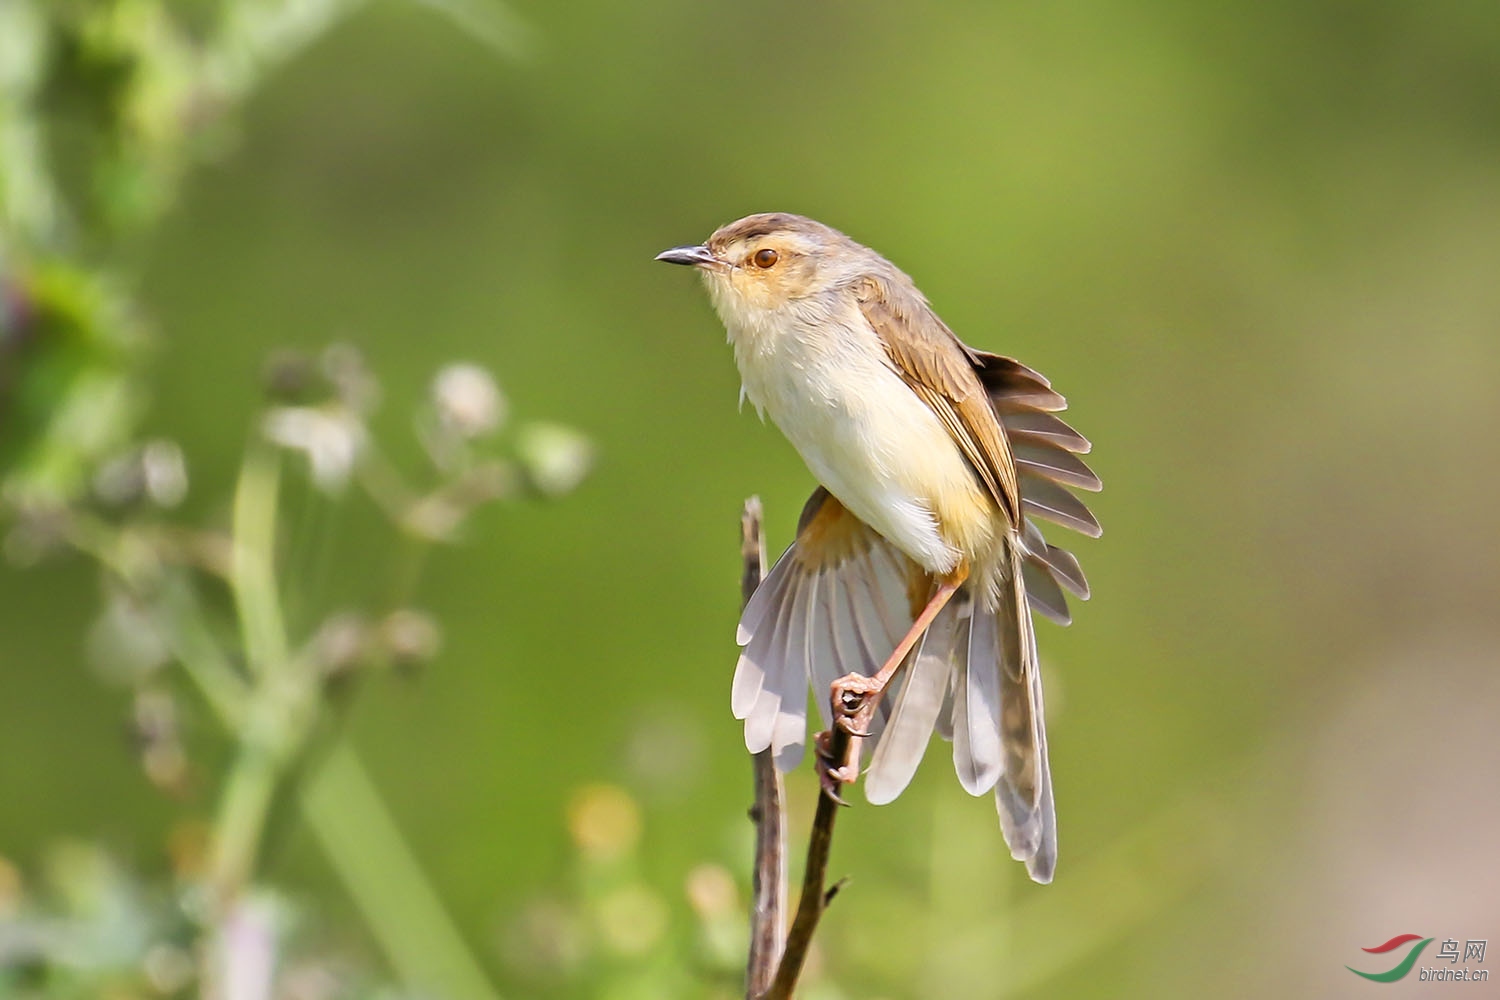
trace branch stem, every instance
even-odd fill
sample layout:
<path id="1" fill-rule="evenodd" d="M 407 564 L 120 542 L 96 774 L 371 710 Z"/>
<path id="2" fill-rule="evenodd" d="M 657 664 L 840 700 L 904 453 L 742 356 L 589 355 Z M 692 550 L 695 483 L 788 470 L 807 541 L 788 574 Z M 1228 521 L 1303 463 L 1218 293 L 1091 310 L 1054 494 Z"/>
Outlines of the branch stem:
<path id="1" fill-rule="evenodd" d="M 769 749 L 753 755 L 754 801 L 750 814 L 756 830 L 755 857 L 752 879 L 751 937 L 746 979 L 746 1000 L 755 1000 L 769 990 L 782 953 L 787 893 L 785 796 L 782 778 Z M 743 571 L 742 582 L 742 601 L 747 604 L 763 578 L 766 558 L 762 521 L 762 507 L 758 497 L 752 497 L 745 502 L 741 523 Z"/>
<path id="2" fill-rule="evenodd" d="M 756 826 L 756 841 L 750 954 L 746 982 L 747 1000 L 789 1000 L 801 974 L 818 924 L 840 886 L 827 887 L 827 873 L 835 823 L 841 804 L 821 790 L 811 830 L 801 892 L 796 915 L 782 945 L 782 930 L 787 895 L 785 807 L 782 780 L 769 749 L 754 755 L 755 803 L 750 814 Z M 762 524 L 762 508 L 757 496 L 746 501 L 742 517 L 743 599 L 746 604 L 762 580 L 766 560 Z M 829 733 L 820 735 L 818 752 L 824 761 L 842 761 L 848 754 L 851 736 L 836 724 Z"/>
<path id="3" fill-rule="evenodd" d="M 807 858 L 797 911 L 787 938 L 785 950 L 771 986 L 760 1000 L 790 1000 L 803 967 L 815 932 L 838 887 L 827 888 L 827 871 L 835 823 L 841 806 L 821 789 L 810 836 Z M 828 760 L 842 760 L 847 752 L 850 736 L 841 727 L 833 726 L 823 753 Z"/>

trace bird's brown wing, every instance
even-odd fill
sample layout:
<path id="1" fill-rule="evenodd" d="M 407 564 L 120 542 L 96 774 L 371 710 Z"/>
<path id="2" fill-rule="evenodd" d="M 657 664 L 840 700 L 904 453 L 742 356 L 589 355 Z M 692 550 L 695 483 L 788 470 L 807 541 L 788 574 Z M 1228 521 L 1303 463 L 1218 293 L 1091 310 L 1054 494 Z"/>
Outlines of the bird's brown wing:
<path id="1" fill-rule="evenodd" d="M 1016 461 L 1004 432 L 976 370 L 981 358 L 953 334 L 918 293 L 870 276 L 858 282 L 853 289 L 863 315 L 881 341 L 894 369 L 914 392 L 938 416 L 988 492 L 1013 525 L 1021 524 L 1020 499 Z"/>
<path id="2" fill-rule="evenodd" d="M 976 370 L 1015 455 L 1025 520 L 1023 526 L 1024 573 L 1028 598 L 1033 608 L 1062 625 L 1071 621 L 1063 591 L 1086 600 L 1090 590 L 1078 562 L 1070 553 L 1046 541 L 1034 520 L 1040 518 L 1095 537 L 1100 533 L 1099 523 L 1090 510 L 1071 490 L 1097 491 L 1102 487 L 1099 478 L 1078 456 L 1091 450 L 1090 442 L 1056 415 L 1067 407 L 1065 400 L 1042 374 L 1010 358 L 975 350 Z"/>
<path id="3" fill-rule="evenodd" d="M 1094 536 L 1099 524 L 1067 487 L 1098 490 L 1098 479 L 1076 455 L 1088 450 L 1088 442 L 1052 414 L 1067 405 L 1044 377 L 1016 361 L 969 349 L 945 326 L 918 292 L 895 280 L 871 276 L 853 288 L 863 314 L 880 339 L 891 362 L 908 386 L 936 413 L 1014 530 L 1007 543 L 1010 571 L 1002 578 L 994 608 L 975 603 L 967 620 L 967 636 L 937 634 L 934 652 L 952 662 L 951 698 L 955 764 L 964 787 L 975 795 L 993 786 L 1007 843 L 1037 881 L 1050 881 L 1056 857 L 1056 833 L 1039 668 L 1029 606 L 1059 621 L 1068 618 L 1063 589 L 1085 597 L 1088 589 L 1072 555 L 1047 544 L 1027 515 L 1042 517 Z M 878 748 L 871 776 L 883 801 L 899 791 L 911 768 L 902 768 L 887 782 L 877 773 L 882 754 Z"/>

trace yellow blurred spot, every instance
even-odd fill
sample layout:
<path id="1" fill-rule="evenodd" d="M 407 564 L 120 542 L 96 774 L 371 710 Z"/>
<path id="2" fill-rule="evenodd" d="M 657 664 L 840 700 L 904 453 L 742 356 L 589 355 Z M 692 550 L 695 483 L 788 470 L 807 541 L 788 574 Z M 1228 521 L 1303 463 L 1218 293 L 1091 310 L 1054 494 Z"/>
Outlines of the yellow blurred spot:
<path id="1" fill-rule="evenodd" d="M 143 958 L 142 968 L 148 981 L 157 993 L 165 995 L 177 994 L 184 990 L 193 978 L 195 968 L 192 953 L 173 945 L 159 943 L 149 948 Z"/>
<path id="2" fill-rule="evenodd" d="M 603 943 L 610 950 L 620 955 L 633 956 L 643 954 L 661 939 L 667 924 L 667 908 L 660 898 L 644 886 L 634 885 L 615 891 L 602 900 L 597 911 L 598 926 Z"/>
<path id="3" fill-rule="evenodd" d="M 616 860 L 632 851 L 640 838 L 641 822 L 639 808 L 629 794 L 617 786 L 600 784 L 582 787 L 575 795 L 568 808 L 568 829 L 577 847 L 589 859 L 597 861 Z"/>
<path id="4" fill-rule="evenodd" d="M 19 909 L 22 893 L 22 879 L 19 869 L 4 857 L 0 855 L 0 918 L 14 915 Z"/>
<path id="5" fill-rule="evenodd" d="M 723 918 L 726 914 L 737 913 L 739 909 L 738 895 L 734 878 L 727 869 L 718 864 L 704 863 L 693 868 L 688 874 L 685 887 L 688 900 L 701 920 L 705 922 Z"/>
<path id="6" fill-rule="evenodd" d="M 173 872 L 178 878 L 189 881 L 199 878 L 205 872 L 212 833 L 210 828 L 205 822 L 188 820 L 174 825 L 168 835 L 166 847 Z"/>

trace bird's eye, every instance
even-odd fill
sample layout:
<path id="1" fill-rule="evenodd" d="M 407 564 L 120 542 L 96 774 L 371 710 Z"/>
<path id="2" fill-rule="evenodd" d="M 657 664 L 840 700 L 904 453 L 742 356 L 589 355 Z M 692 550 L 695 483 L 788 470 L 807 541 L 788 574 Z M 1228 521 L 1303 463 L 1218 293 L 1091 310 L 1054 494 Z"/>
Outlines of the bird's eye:
<path id="1" fill-rule="evenodd" d="M 756 252 L 753 257 L 753 261 L 756 266 L 763 269 L 767 269 L 773 266 L 777 261 L 779 256 L 776 250 L 769 248 L 763 248 Z"/>

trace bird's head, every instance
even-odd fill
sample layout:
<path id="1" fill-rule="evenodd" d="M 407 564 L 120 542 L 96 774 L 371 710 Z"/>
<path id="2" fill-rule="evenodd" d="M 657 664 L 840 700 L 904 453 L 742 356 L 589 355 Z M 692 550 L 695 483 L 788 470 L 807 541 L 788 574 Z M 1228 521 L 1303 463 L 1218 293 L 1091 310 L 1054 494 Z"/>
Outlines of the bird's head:
<path id="1" fill-rule="evenodd" d="M 792 303 L 842 286 L 868 270 L 872 253 L 836 230 L 808 218 L 786 213 L 765 213 L 748 216 L 717 229 L 704 244 L 675 247 L 658 254 L 656 260 L 697 267 L 717 307 L 722 315 L 770 312 Z"/>

